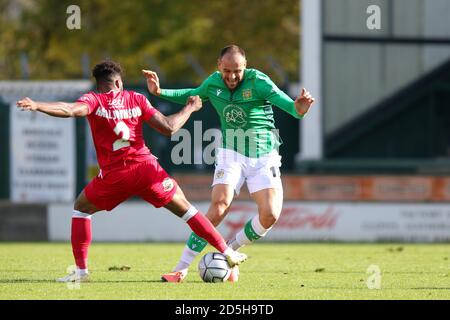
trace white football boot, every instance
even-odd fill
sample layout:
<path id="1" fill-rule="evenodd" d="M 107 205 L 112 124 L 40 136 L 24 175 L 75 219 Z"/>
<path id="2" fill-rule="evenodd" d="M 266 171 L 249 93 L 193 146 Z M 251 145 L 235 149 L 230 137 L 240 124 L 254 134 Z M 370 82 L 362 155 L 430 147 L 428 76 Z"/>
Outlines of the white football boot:
<path id="1" fill-rule="evenodd" d="M 230 250 L 229 252 L 225 253 L 224 254 L 230 266 L 231 267 L 235 267 L 233 266 L 239 265 L 243 262 L 248 258 L 246 254 L 238 252 L 239 251 Z"/>
<path id="2" fill-rule="evenodd" d="M 66 283 L 71 282 L 88 282 L 90 281 L 88 273 L 82 275 L 78 272 L 77 271 L 73 271 L 72 273 L 64 277 L 58 278 L 57 277 L 56 282 Z"/>

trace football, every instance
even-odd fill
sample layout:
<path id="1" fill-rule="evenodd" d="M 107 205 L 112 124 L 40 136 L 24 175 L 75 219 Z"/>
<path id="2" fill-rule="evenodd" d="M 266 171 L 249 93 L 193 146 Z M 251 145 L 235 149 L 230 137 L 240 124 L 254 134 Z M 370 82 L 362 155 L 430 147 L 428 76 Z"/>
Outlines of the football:
<path id="1" fill-rule="evenodd" d="M 221 253 L 215 252 L 211 252 L 204 255 L 200 261 L 198 267 L 199 272 L 201 279 L 205 282 L 209 282 L 214 283 L 227 281 L 231 273 L 231 269 L 227 261 L 225 256 Z"/>

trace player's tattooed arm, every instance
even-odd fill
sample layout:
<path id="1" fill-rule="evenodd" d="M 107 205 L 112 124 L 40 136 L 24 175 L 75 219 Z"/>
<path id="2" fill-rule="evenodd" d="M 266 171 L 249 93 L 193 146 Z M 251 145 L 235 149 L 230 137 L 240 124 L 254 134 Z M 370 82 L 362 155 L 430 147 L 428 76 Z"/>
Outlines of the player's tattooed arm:
<path id="1" fill-rule="evenodd" d="M 187 121 L 192 113 L 201 109 L 202 107 L 202 102 L 199 96 L 191 96 L 182 110 L 174 114 L 167 116 L 164 115 L 158 111 L 154 115 L 148 122 L 150 126 L 162 134 L 166 136 L 170 136 L 177 132 Z"/>
<path id="2" fill-rule="evenodd" d="M 82 117 L 88 115 L 89 111 L 89 107 L 85 104 L 77 102 L 76 103 L 58 102 L 37 102 L 27 97 L 17 102 L 17 107 L 24 111 L 38 111 L 47 114 L 51 116 L 64 118 L 73 117 Z"/>

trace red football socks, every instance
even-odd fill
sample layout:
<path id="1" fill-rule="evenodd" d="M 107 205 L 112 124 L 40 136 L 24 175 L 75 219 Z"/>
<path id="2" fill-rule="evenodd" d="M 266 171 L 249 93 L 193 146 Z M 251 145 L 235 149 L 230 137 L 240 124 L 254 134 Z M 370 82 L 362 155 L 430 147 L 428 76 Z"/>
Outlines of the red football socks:
<path id="1" fill-rule="evenodd" d="M 215 248 L 222 253 L 228 248 L 225 241 L 219 232 L 215 228 L 209 220 L 199 212 L 198 212 L 188 220 L 187 223 L 190 227 L 194 233 L 195 233 L 200 237 L 204 239 Z"/>
<path id="2" fill-rule="evenodd" d="M 73 253 L 77 267 L 80 269 L 87 269 L 87 264 L 88 250 L 92 239 L 91 220 L 89 219 L 75 217 L 77 218 L 72 218 L 72 227 L 71 240 Z"/>

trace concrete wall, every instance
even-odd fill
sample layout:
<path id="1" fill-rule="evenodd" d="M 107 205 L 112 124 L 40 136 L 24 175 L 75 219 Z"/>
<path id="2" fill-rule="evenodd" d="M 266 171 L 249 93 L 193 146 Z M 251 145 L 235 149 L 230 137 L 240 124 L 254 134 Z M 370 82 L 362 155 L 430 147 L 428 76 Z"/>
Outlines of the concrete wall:
<path id="1" fill-rule="evenodd" d="M 48 239 L 47 205 L 19 204 L 12 204 L 8 202 L 0 202 L 0 241 L 47 241 Z"/>

